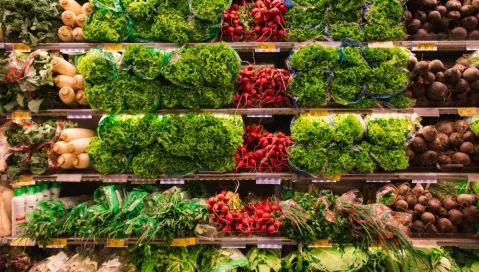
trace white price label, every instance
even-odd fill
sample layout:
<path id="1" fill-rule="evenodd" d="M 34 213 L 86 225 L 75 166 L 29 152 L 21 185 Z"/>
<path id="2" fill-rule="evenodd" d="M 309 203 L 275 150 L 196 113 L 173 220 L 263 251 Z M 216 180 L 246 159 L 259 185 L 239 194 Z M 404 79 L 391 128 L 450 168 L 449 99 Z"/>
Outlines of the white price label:
<path id="1" fill-rule="evenodd" d="M 329 179 L 323 178 L 325 179 L 320 178 L 322 179 L 312 179 L 312 182 L 315 183 L 330 183 L 335 182 L 337 181 L 333 179 Z"/>
<path id="2" fill-rule="evenodd" d="M 390 48 L 394 47 L 394 45 L 392 41 L 386 41 L 384 42 L 372 42 L 368 43 L 368 47 L 373 48 Z"/>
<path id="3" fill-rule="evenodd" d="M 366 180 L 367 183 L 389 183 L 392 181 L 390 180 Z"/>
<path id="4" fill-rule="evenodd" d="M 282 249 L 282 242 L 280 241 L 258 241 L 257 247 L 259 248 L 270 249 Z"/>
<path id="5" fill-rule="evenodd" d="M 281 179 L 279 178 L 257 178 L 256 180 L 256 184 L 261 184 L 276 185 L 280 185 L 281 183 Z"/>
<path id="6" fill-rule="evenodd" d="M 82 174 L 58 174 L 56 180 L 58 182 L 81 182 L 82 180 Z"/>
<path id="7" fill-rule="evenodd" d="M 103 176 L 103 182 L 106 183 L 126 183 L 128 179 L 128 175 L 109 175 L 107 176 Z"/>
<path id="8" fill-rule="evenodd" d="M 156 180 L 154 179 L 146 179 L 138 178 L 134 178 L 132 179 L 131 180 L 131 184 L 155 184 L 156 182 Z"/>
<path id="9" fill-rule="evenodd" d="M 417 183 L 423 184 L 425 183 L 436 184 L 437 182 L 437 178 L 429 178 L 427 179 L 412 179 L 412 183 L 418 184 Z"/>
<path id="10" fill-rule="evenodd" d="M 72 111 L 68 111 L 67 116 L 68 119 L 92 119 L 93 115 L 93 111 L 91 110 L 70 110 Z"/>
<path id="11" fill-rule="evenodd" d="M 259 115 L 247 115 L 248 118 L 272 118 L 273 116 L 274 115 L 266 114 L 261 115 L 257 114 Z"/>
<path id="12" fill-rule="evenodd" d="M 185 180 L 181 178 L 168 178 L 164 179 L 160 179 L 160 184 L 175 184 L 180 185 L 185 183 Z"/>
<path id="13" fill-rule="evenodd" d="M 416 108 L 418 109 L 414 109 L 414 113 L 418 115 L 418 116 L 427 117 L 439 117 L 440 115 L 439 109 L 435 108 Z"/>

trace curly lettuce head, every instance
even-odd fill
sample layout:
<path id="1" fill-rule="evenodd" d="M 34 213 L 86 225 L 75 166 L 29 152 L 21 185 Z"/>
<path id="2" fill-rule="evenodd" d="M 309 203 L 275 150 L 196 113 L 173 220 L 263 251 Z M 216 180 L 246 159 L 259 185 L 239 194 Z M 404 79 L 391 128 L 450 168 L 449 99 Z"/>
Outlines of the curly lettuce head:
<path id="1" fill-rule="evenodd" d="M 299 115 L 301 116 L 294 121 L 291 128 L 292 138 L 296 144 L 297 143 L 308 144 L 320 147 L 324 147 L 334 139 L 334 131 L 332 125 L 328 120 L 328 117 L 324 117 L 305 115 Z"/>
<path id="2" fill-rule="evenodd" d="M 117 173 L 121 173 L 126 167 L 126 160 L 124 154 L 120 152 L 113 151 L 108 144 L 104 142 L 98 137 L 94 137 L 90 142 L 86 150 L 90 158 L 92 166 L 101 174 L 106 175 Z"/>
<path id="3" fill-rule="evenodd" d="M 117 42 L 122 41 L 126 39 L 128 35 L 129 21 L 125 13 L 119 12 L 115 12 L 105 9 L 96 9 L 87 22 L 83 27 L 83 34 L 86 40 L 98 42 Z"/>

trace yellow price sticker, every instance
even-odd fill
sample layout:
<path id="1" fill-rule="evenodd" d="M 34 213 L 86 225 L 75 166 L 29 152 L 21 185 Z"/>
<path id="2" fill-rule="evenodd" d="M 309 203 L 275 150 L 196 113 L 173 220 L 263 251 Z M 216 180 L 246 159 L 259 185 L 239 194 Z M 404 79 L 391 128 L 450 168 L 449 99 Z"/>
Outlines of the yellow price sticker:
<path id="1" fill-rule="evenodd" d="M 14 43 L 16 44 L 12 44 L 12 49 L 15 51 L 29 52 L 31 51 L 31 47 L 25 44 L 21 43 Z"/>
<path id="2" fill-rule="evenodd" d="M 17 120 L 30 119 L 31 119 L 31 115 L 29 111 L 13 111 L 11 114 L 11 119 Z"/>
<path id="3" fill-rule="evenodd" d="M 105 44 L 104 46 L 104 50 L 111 51 L 122 51 L 123 49 L 122 44 Z"/>
<path id="4" fill-rule="evenodd" d="M 62 248 L 67 246 L 67 239 L 63 238 L 54 238 L 50 240 L 49 240 L 46 245 L 46 248 Z M 39 244 L 39 246 L 43 247 L 44 246 Z"/>
<path id="5" fill-rule="evenodd" d="M 437 49 L 436 44 L 434 43 L 418 43 L 415 48 L 415 50 L 424 51 L 436 51 Z"/>
<path id="6" fill-rule="evenodd" d="M 477 113 L 477 109 L 474 107 L 471 107 L 467 108 L 459 108 L 458 110 L 458 114 L 461 116 L 465 116 L 476 115 Z"/>
<path id="7" fill-rule="evenodd" d="M 16 180 L 15 184 L 16 186 L 20 186 L 31 185 L 35 184 L 35 182 L 33 178 L 33 176 L 21 176 Z"/>
<path id="8" fill-rule="evenodd" d="M 196 238 L 192 237 L 193 238 L 181 238 L 173 239 L 171 245 L 172 246 L 183 247 L 185 246 L 196 245 Z"/>
<path id="9" fill-rule="evenodd" d="M 310 246 L 311 247 L 328 247 L 329 245 L 329 241 L 324 239 L 322 240 L 317 240 L 313 242 Z"/>
<path id="10" fill-rule="evenodd" d="M 312 116 L 328 116 L 328 111 L 326 110 L 310 110 L 309 113 Z"/>
<path id="11" fill-rule="evenodd" d="M 10 242 L 10 246 L 23 247 L 29 246 L 33 246 L 35 245 L 35 241 L 30 239 L 24 238 L 15 238 Z"/>
<path id="12" fill-rule="evenodd" d="M 122 248 L 125 247 L 125 240 L 123 239 L 108 239 L 106 243 L 106 247 L 118 248 Z"/>
<path id="13" fill-rule="evenodd" d="M 275 50 L 275 44 L 271 43 L 259 43 L 257 47 L 257 49 L 264 50 L 271 50 L 271 51 Z"/>
<path id="14" fill-rule="evenodd" d="M 333 176 L 327 177 L 325 177 L 332 180 L 339 181 L 341 180 L 341 176 L 337 175 Z"/>

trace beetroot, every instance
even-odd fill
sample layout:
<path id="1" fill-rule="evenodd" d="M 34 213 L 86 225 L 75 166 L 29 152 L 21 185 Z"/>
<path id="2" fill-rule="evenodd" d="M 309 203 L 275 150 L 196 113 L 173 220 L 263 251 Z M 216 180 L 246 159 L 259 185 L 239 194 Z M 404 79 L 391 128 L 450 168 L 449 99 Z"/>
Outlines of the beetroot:
<path id="1" fill-rule="evenodd" d="M 418 203 L 424 206 L 426 206 L 429 202 L 429 200 L 427 196 L 423 195 L 422 195 L 418 197 Z"/>
<path id="2" fill-rule="evenodd" d="M 457 202 L 459 206 L 463 208 L 471 205 L 475 205 L 477 202 L 477 198 L 475 195 L 469 194 L 459 194 L 461 195 L 457 196 Z"/>
<path id="3" fill-rule="evenodd" d="M 441 121 L 436 125 L 436 129 L 441 133 L 445 134 L 448 136 L 449 136 L 454 132 L 453 123 L 454 122 L 448 121 Z"/>
<path id="4" fill-rule="evenodd" d="M 446 218 L 441 218 L 438 223 L 438 227 L 441 232 L 450 232 L 452 229 L 452 224 L 450 220 Z"/>
<path id="5" fill-rule="evenodd" d="M 416 65 L 413 72 L 417 75 L 422 75 L 428 73 L 430 71 L 430 67 L 428 62 L 426 61 L 421 61 L 416 64 Z"/>
<path id="6" fill-rule="evenodd" d="M 415 152 L 411 149 L 407 149 L 406 152 L 406 154 L 409 158 L 409 160 L 413 160 L 415 157 Z"/>
<path id="7" fill-rule="evenodd" d="M 431 142 L 435 140 L 438 134 L 438 131 L 432 126 L 427 126 L 422 129 L 421 133 L 423 137 L 426 141 Z"/>
<path id="8" fill-rule="evenodd" d="M 444 146 L 442 144 L 440 139 L 439 138 L 435 138 L 434 141 L 430 142 L 427 143 L 427 148 L 436 152 L 439 152 L 444 150 Z"/>
<path id="9" fill-rule="evenodd" d="M 454 10 L 460 10 L 462 5 L 461 2 L 460 2 L 456 0 L 451 0 L 447 1 L 445 6 L 449 11 Z"/>
<path id="10" fill-rule="evenodd" d="M 439 5 L 441 6 L 437 6 L 436 9 L 441 15 L 441 16 L 445 16 L 447 13 L 447 8 L 445 6 Z"/>
<path id="11" fill-rule="evenodd" d="M 470 142 L 464 142 L 460 147 L 460 152 L 461 152 L 468 155 L 472 155 L 472 154 L 474 150 L 474 144 Z"/>
<path id="12" fill-rule="evenodd" d="M 472 206 L 467 207 L 462 210 L 464 217 L 468 222 L 475 223 L 479 222 L 479 208 L 476 206 L 470 205 Z"/>
<path id="13" fill-rule="evenodd" d="M 458 225 L 462 223 L 464 218 L 462 213 L 459 210 L 455 209 L 451 209 L 453 210 L 449 210 L 448 215 L 448 219 L 454 224 Z"/>
<path id="14" fill-rule="evenodd" d="M 416 152 L 421 153 L 425 152 L 427 147 L 426 144 L 425 140 L 421 137 L 416 135 L 410 144 L 410 147 Z"/>
<path id="15" fill-rule="evenodd" d="M 465 79 L 463 78 L 462 77 L 456 85 L 456 93 L 457 93 L 461 94 L 466 93 L 470 91 L 470 85 L 468 81 Z"/>
<path id="16" fill-rule="evenodd" d="M 422 154 L 422 161 L 423 165 L 428 166 L 435 164 L 437 161 L 437 156 L 438 158 L 437 152 L 436 152 L 432 150 L 428 150 Z"/>
<path id="17" fill-rule="evenodd" d="M 406 201 L 402 200 L 397 200 L 395 203 L 395 208 L 400 211 L 406 211 L 408 208 L 408 203 Z"/>
<path id="18" fill-rule="evenodd" d="M 407 29 L 409 34 L 413 34 L 417 33 L 421 26 L 421 21 L 418 19 L 412 19 L 407 25 Z"/>
<path id="19" fill-rule="evenodd" d="M 409 186 L 409 184 L 405 183 L 398 186 L 398 193 L 401 195 L 405 195 L 411 190 Z"/>
<path id="20" fill-rule="evenodd" d="M 425 208 L 424 205 L 420 204 L 416 204 L 414 207 L 414 211 L 417 215 L 421 215 L 425 212 Z"/>
<path id="21" fill-rule="evenodd" d="M 453 125 L 454 131 L 460 133 L 464 133 L 468 128 L 468 123 L 466 121 L 462 120 L 456 120 Z"/>
<path id="22" fill-rule="evenodd" d="M 467 131 L 462 134 L 464 135 L 462 135 L 465 142 L 475 142 L 476 140 L 476 138 L 473 132 L 471 131 Z"/>
<path id="23" fill-rule="evenodd" d="M 407 67 L 409 71 L 413 70 L 418 62 L 417 58 L 413 56 L 410 56 L 408 60 L 408 64 Z"/>
<path id="24" fill-rule="evenodd" d="M 461 152 L 456 152 L 452 157 L 453 164 L 454 163 L 462 164 L 464 166 L 469 166 L 471 162 L 470 157 L 467 155 Z"/>
<path id="25" fill-rule="evenodd" d="M 418 197 L 422 195 L 424 191 L 424 189 L 422 185 L 418 183 L 413 189 L 412 192 L 416 197 Z"/>
<path id="26" fill-rule="evenodd" d="M 427 210 L 432 213 L 437 213 L 439 212 L 441 207 L 441 203 L 438 199 L 434 198 L 433 198 L 429 201 L 428 205 Z"/>
<path id="27" fill-rule="evenodd" d="M 461 77 L 461 68 L 456 66 L 458 66 L 459 65 L 455 65 L 455 68 L 451 68 L 445 71 L 444 75 L 445 77 L 445 81 L 450 84 L 456 84 L 459 80 Z M 461 66 L 463 67 L 462 64 Z"/>
<path id="28" fill-rule="evenodd" d="M 444 154 L 440 154 L 442 155 L 439 155 L 438 159 L 438 163 L 441 165 L 452 164 L 452 160 L 450 156 Z"/>
<path id="29" fill-rule="evenodd" d="M 426 232 L 429 234 L 437 234 L 438 232 L 437 228 L 434 226 L 436 225 L 430 224 L 426 226 Z"/>
<path id="30" fill-rule="evenodd" d="M 416 231 L 419 232 L 420 232 L 424 231 L 425 227 L 425 224 L 420 220 L 416 220 L 413 224 L 412 228 Z"/>
<path id="31" fill-rule="evenodd" d="M 455 148 L 459 148 L 464 142 L 464 140 L 461 133 L 455 132 L 449 136 L 449 143 L 453 145 Z"/>
<path id="32" fill-rule="evenodd" d="M 433 82 L 427 90 L 427 95 L 431 100 L 438 101 L 444 101 L 448 98 L 450 94 L 449 90 L 446 85 L 441 82 Z M 445 74 L 445 78 L 447 82 L 447 76 L 446 78 L 447 71 L 451 70 L 447 70 Z M 459 80 L 458 78 L 456 82 Z"/>
<path id="33" fill-rule="evenodd" d="M 456 208 L 457 207 L 457 203 L 452 198 L 448 197 L 449 198 L 444 198 L 442 202 L 444 207 L 448 210 L 451 210 Z"/>
<path id="34" fill-rule="evenodd" d="M 474 16 L 469 16 L 465 18 L 461 21 L 461 26 L 465 28 L 466 30 L 471 31 L 476 29 L 478 25 L 478 19 Z"/>
<path id="35" fill-rule="evenodd" d="M 428 224 L 434 224 L 435 222 L 435 218 L 433 214 L 429 212 L 424 212 L 421 216 L 421 221 L 422 219 L 423 223 L 427 225 Z"/>

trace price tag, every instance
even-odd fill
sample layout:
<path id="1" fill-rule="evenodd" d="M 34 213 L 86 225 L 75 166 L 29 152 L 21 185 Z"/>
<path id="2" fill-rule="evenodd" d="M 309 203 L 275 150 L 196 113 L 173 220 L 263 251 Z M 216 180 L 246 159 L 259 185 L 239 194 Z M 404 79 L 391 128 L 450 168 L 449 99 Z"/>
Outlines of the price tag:
<path id="1" fill-rule="evenodd" d="M 255 52 L 280 52 L 280 49 L 276 47 L 274 43 L 259 43 L 256 49 L 255 48 Z"/>
<path id="2" fill-rule="evenodd" d="M 185 183 L 185 180 L 180 178 L 168 178 L 164 179 L 160 179 L 160 184 L 176 184 L 180 185 Z"/>
<path id="3" fill-rule="evenodd" d="M 437 182 L 437 178 L 427 178 L 429 179 L 423 178 L 425 179 L 412 179 L 412 183 L 416 184 L 419 183 L 419 184 L 428 183 L 436 184 Z"/>
<path id="4" fill-rule="evenodd" d="M 72 111 L 68 111 L 67 116 L 68 119 L 92 119 L 93 113 L 93 111 L 91 110 L 76 110 L 78 111 L 73 110 Z"/>
<path id="5" fill-rule="evenodd" d="M 418 116 L 427 117 L 438 117 L 440 116 L 439 109 L 435 108 L 416 108 L 415 110 L 414 108 L 414 113 L 418 115 Z"/>
<path id="6" fill-rule="evenodd" d="M 156 180 L 154 179 L 146 179 L 138 178 L 134 178 L 131 180 L 131 184 L 155 184 L 156 182 Z"/>
<path id="7" fill-rule="evenodd" d="M 31 113 L 28 111 L 23 111 L 17 110 L 19 111 L 13 111 L 10 116 L 10 119 L 17 120 L 23 120 L 25 119 L 30 120 L 31 118 Z"/>
<path id="8" fill-rule="evenodd" d="M 276 185 L 280 185 L 281 183 L 281 179 L 279 178 L 256 178 L 256 184 L 261 184 Z"/>
<path id="9" fill-rule="evenodd" d="M 171 245 L 172 246 L 181 247 L 193 245 L 196 245 L 196 238 L 192 237 L 190 238 L 181 238 L 173 239 Z"/>
<path id="10" fill-rule="evenodd" d="M 56 178 L 56 181 L 59 182 L 81 182 L 82 180 L 82 174 L 58 174 Z"/>
<path id="11" fill-rule="evenodd" d="M 111 175 L 107 176 L 103 176 L 103 182 L 106 183 L 126 183 L 128 179 L 128 176 L 126 175 Z"/>
<path id="12" fill-rule="evenodd" d="M 248 118 L 272 118 L 273 116 L 274 115 L 265 114 L 263 115 L 247 115 Z"/>
<path id="13" fill-rule="evenodd" d="M 106 246 L 106 247 L 117 248 L 122 248 L 126 247 L 125 244 L 125 240 L 123 239 L 107 239 Z"/>
<path id="14" fill-rule="evenodd" d="M 50 259 L 50 260 L 47 265 L 47 269 L 48 268 L 50 272 L 55 272 L 61 269 L 67 260 L 69 259 L 66 254 L 62 251 L 56 255 L 48 259 Z"/>
<path id="15" fill-rule="evenodd" d="M 469 116 L 476 115 L 477 109 L 474 107 L 471 107 L 467 108 L 458 108 L 458 114 L 461 116 Z"/>
<path id="16" fill-rule="evenodd" d="M 437 241 L 434 239 L 412 239 L 412 243 L 414 247 L 429 248 L 434 248 L 438 247 Z"/>
<path id="17" fill-rule="evenodd" d="M 282 242 L 280 241 L 276 241 L 272 240 L 274 241 L 258 241 L 257 247 L 259 248 L 270 249 L 282 249 Z"/>
<path id="18" fill-rule="evenodd" d="M 312 116 L 328 116 L 328 111 L 326 110 L 321 110 L 313 109 L 309 111 L 309 114 Z"/>
<path id="19" fill-rule="evenodd" d="M 122 51 L 123 49 L 123 48 L 122 44 L 105 44 L 104 46 L 104 50 L 111 51 Z"/>
<path id="20" fill-rule="evenodd" d="M 312 182 L 315 183 L 329 183 L 336 182 L 336 180 L 332 179 L 322 178 L 318 178 L 320 179 L 312 179 Z"/>
<path id="21" fill-rule="evenodd" d="M 25 44 L 21 43 L 16 43 L 12 44 L 12 50 L 15 51 L 25 52 L 29 52 L 31 51 L 31 47 Z"/>
<path id="22" fill-rule="evenodd" d="M 479 182 L 479 174 L 468 174 L 468 181 L 471 182 Z"/>
<path id="23" fill-rule="evenodd" d="M 20 176 L 14 183 L 16 187 L 32 185 L 36 184 L 33 178 L 33 176 Z"/>
<path id="24" fill-rule="evenodd" d="M 15 238 L 10 242 L 10 246 L 25 247 L 30 247 L 35 246 L 35 241 L 30 239 L 24 238 Z"/>
<path id="25" fill-rule="evenodd" d="M 243 249 L 246 248 L 246 244 L 244 243 L 223 243 L 221 246 L 221 247 L 226 249 L 231 248 Z"/>
<path id="26" fill-rule="evenodd" d="M 429 42 L 427 43 L 418 43 L 414 45 L 413 44 L 412 51 L 437 51 L 437 45 L 433 42 Z"/>
<path id="27" fill-rule="evenodd" d="M 366 180 L 367 183 L 389 183 L 392 181 L 390 180 Z"/>
<path id="28" fill-rule="evenodd" d="M 374 42 L 368 43 L 368 47 L 373 48 L 392 48 L 394 45 L 392 41 L 387 41 L 383 42 Z"/>
<path id="29" fill-rule="evenodd" d="M 53 238 L 55 239 L 51 239 L 46 245 L 46 248 L 62 248 L 67 246 L 67 239 L 61 238 Z"/>
<path id="30" fill-rule="evenodd" d="M 322 240 L 317 240 L 312 243 L 309 247 L 329 247 L 329 240 L 324 239 Z"/>

